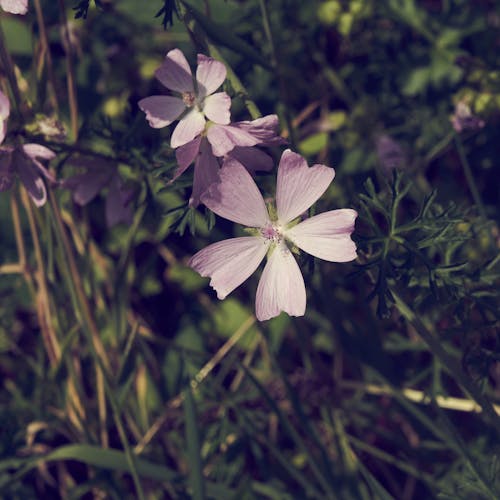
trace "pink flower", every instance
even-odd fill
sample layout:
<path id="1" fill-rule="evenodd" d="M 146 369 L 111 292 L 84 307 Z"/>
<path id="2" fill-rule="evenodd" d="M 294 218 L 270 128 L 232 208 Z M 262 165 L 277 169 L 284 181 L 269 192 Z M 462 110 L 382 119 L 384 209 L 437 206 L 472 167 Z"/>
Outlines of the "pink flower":
<path id="1" fill-rule="evenodd" d="M 85 168 L 86 172 L 72 176 L 66 179 L 61 183 L 61 187 L 71 190 L 73 201 L 79 205 L 84 206 L 94 199 L 102 189 L 108 188 L 105 207 L 106 221 L 108 229 L 120 223 L 131 225 L 133 218 L 133 214 L 131 202 L 134 190 L 125 187 L 116 167 L 103 160 L 92 158 L 78 158 L 73 158 L 70 163 L 76 166 Z"/>
<path id="2" fill-rule="evenodd" d="M 217 180 L 220 166 L 218 158 L 230 157 L 236 159 L 251 171 L 262 170 L 267 171 L 272 169 L 273 161 L 271 157 L 259 149 L 253 146 L 260 145 L 269 146 L 283 143 L 283 139 L 277 134 L 278 128 L 278 117 L 274 115 L 269 115 L 252 121 L 244 121 L 226 125 L 220 125 L 212 124 L 208 129 L 206 137 L 200 135 L 176 150 L 176 155 L 178 166 L 171 181 L 175 181 L 194 161 L 195 165 L 192 194 L 189 202 L 191 206 L 196 207 L 199 203 L 202 195 L 211 184 Z"/>
<path id="3" fill-rule="evenodd" d="M 463 101 L 459 101 L 456 105 L 454 114 L 452 115 L 450 119 L 453 127 L 456 132 L 459 133 L 465 130 L 477 130 L 484 127 L 485 123 L 482 119 L 473 114 L 467 102 Z"/>
<path id="4" fill-rule="evenodd" d="M 180 119 L 171 137 L 171 147 L 175 148 L 185 145 L 204 131 L 207 118 L 216 124 L 228 124 L 230 120 L 230 112 L 231 98 L 224 92 L 214 93 L 222 84 L 226 77 L 226 68 L 222 63 L 204 55 L 198 53 L 198 65 L 196 73 L 196 86 L 188 63 L 182 52 L 178 49 L 174 49 L 168 52 L 162 65 L 155 73 L 158 80 L 168 89 L 180 95 L 176 96 L 153 96 L 142 99 L 138 104 L 142 111 L 146 112 L 146 118 L 152 128 L 161 128 L 171 124 L 175 120 Z"/>
<path id="5" fill-rule="evenodd" d="M 263 198 L 249 173 L 239 162 L 233 159 L 226 160 L 219 172 L 219 181 L 213 184 L 202 197 L 203 204 L 220 216 L 253 229 L 254 235 L 235 238 L 213 244 L 195 254 L 189 261 L 189 265 L 203 276 L 211 278 L 210 284 L 216 291 L 219 299 L 223 299 L 250 276 L 267 254 L 268 258 L 258 285 L 256 297 L 256 318 L 261 321 L 276 317 L 282 310 L 292 316 L 301 316 L 305 313 L 306 293 L 302 274 L 288 246 L 297 247 L 316 257 L 333 262 L 347 262 L 356 258 L 356 247 L 350 236 L 354 229 L 354 223 L 357 213 L 351 209 L 332 210 L 297 223 L 296 219 L 315 203 L 328 187 L 335 175 L 334 170 L 323 165 L 308 167 L 306 161 L 298 154 L 286 150 L 282 156 L 278 168 L 276 198 L 276 216 L 270 215 Z"/>
<path id="6" fill-rule="evenodd" d="M 27 13 L 28 5 L 28 0 L 0 0 L 0 6 L 7 12 L 14 14 L 23 14 L 23 15 Z"/>
<path id="7" fill-rule="evenodd" d="M 55 157 L 55 153 L 44 146 L 37 144 L 25 144 L 17 147 L 5 146 L 0 148 L 0 191 L 8 190 L 12 185 L 16 173 L 17 175 L 35 204 L 39 207 L 45 204 L 47 197 L 46 188 L 42 176 L 55 184 L 56 180 L 52 175 L 39 160 L 45 160 L 49 161 Z"/>

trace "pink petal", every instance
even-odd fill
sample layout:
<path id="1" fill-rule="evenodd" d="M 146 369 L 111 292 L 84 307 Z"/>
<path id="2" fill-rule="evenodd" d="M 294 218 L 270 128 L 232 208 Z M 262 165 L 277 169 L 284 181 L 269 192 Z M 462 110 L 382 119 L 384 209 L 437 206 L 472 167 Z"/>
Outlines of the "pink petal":
<path id="1" fill-rule="evenodd" d="M 194 139 L 186 144 L 176 149 L 176 156 L 178 167 L 174 173 L 173 177 L 170 182 L 170 183 L 176 180 L 189 166 L 195 160 L 198 155 L 200 148 L 200 144 L 202 140 L 202 136 L 199 136 Z"/>
<path id="2" fill-rule="evenodd" d="M 150 96 L 139 101 L 138 104 L 139 108 L 146 114 L 146 118 L 152 128 L 161 128 L 169 125 L 180 116 L 186 107 L 183 101 L 177 97 L 167 96 Z"/>
<path id="3" fill-rule="evenodd" d="M 314 256 L 332 262 L 347 262 L 353 260 L 357 257 L 355 244 L 351 239 L 350 235 L 354 230 L 354 225 L 357 214 L 356 210 L 348 209 L 339 209 L 320 214 L 305 220 L 297 225 L 286 231 L 285 236 L 293 242 L 297 247 Z"/>
<path id="4" fill-rule="evenodd" d="M 318 199 L 326 190 L 334 178 L 335 172 L 332 168 L 327 167 L 323 165 L 315 165 L 309 168 L 304 158 L 288 149 L 283 152 L 278 169 L 276 196 L 277 211 L 280 222 L 285 225 L 304 212 L 315 203 Z"/>
<path id="5" fill-rule="evenodd" d="M 192 108 L 179 122 L 171 136 L 171 147 L 175 149 L 186 144 L 192 140 L 204 130 L 205 126 L 205 119 L 203 114 L 196 109 Z"/>
<path id="6" fill-rule="evenodd" d="M 7 132 L 7 125 L 6 121 L 1 121 L 0 119 L 0 144 L 2 144 L 5 138 L 5 136 Z"/>
<path id="7" fill-rule="evenodd" d="M 231 98 L 224 92 L 220 92 L 209 96 L 204 99 L 203 111 L 208 119 L 219 124 L 230 124 L 230 114 Z"/>
<path id="8" fill-rule="evenodd" d="M 22 148 L 25 154 L 32 159 L 36 159 L 39 158 L 45 160 L 51 160 L 57 156 L 53 151 L 46 147 L 41 145 L 32 143 L 23 144 Z"/>
<path id="9" fill-rule="evenodd" d="M 222 125 L 214 124 L 208 128 L 207 137 L 212 146 L 213 151 L 215 156 L 223 156 L 230 152 L 235 146 L 254 146 L 260 141 L 247 132 L 239 129 L 230 125 Z"/>
<path id="10" fill-rule="evenodd" d="M 261 228 L 270 222 L 266 206 L 261 194 L 252 178 L 248 172 L 238 161 L 231 159 L 227 159 L 219 171 L 219 181 L 211 185 L 209 189 L 202 195 L 201 200 L 208 208 L 218 215 L 222 217 L 249 227 Z"/>
<path id="11" fill-rule="evenodd" d="M 40 207 L 45 204 L 47 197 L 45 185 L 38 171 L 32 161 L 27 157 L 18 153 L 15 158 L 15 164 L 18 176 L 30 196 L 34 202 L 36 206 Z"/>
<path id="12" fill-rule="evenodd" d="M 194 92 L 193 80 L 191 70 L 185 57 L 179 49 L 173 49 L 167 53 L 166 57 L 161 66 L 156 70 L 155 75 L 158 80 L 168 89 L 180 92 Z"/>
<path id="13" fill-rule="evenodd" d="M 256 316 L 259 321 L 264 321 L 279 315 L 282 310 L 291 316 L 302 316 L 305 314 L 306 302 L 306 293 L 303 278 L 300 270 L 295 259 L 285 244 L 281 244 L 274 249 L 269 257 L 259 282 L 256 297 Z"/>
<path id="14" fill-rule="evenodd" d="M 72 197 L 74 202 L 81 206 L 85 205 L 95 198 L 100 191 L 107 185 L 110 180 L 114 172 L 110 169 L 99 171 L 93 169 L 85 173 L 76 175 L 66 179 L 62 182 L 61 187 L 65 189 L 69 189 L 73 191 Z"/>
<path id="15" fill-rule="evenodd" d="M 0 148 L 0 192 L 8 190 L 12 185 L 14 178 L 14 171 L 12 163 L 12 149 Z"/>
<path id="16" fill-rule="evenodd" d="M 199 90 L 199 96 L 202 98 L 211 94 L 221 86 L 226 77 L 226 69 L 224 64 L 214 59 L 198 53 L 198 65 L 196 74 Z"/>
<path id="17" fill-rule="evenodd" d="M 8 117 L 10 113 L 10 103 L 8 99 L 5 94 L 1 91 L 0 92 L 0 122 L 6 120 Z"/>
<path id="18" fill-rule="evenodd" d="M 112 179 L 110 185 L 106 200 L 106 221 L 108 228 L 110 228 L 120 223 L 131 225 L 133 218 L 133 212 L 130 203 L 133 192 L 133 190 L 124 188 L 123 183 L 119 176 L 115 175 Z"/>
<path id="19" fill-rule="evenodd" d="M 21 14 L 23 15 L 27 13 L 28 5 L 27 7 L 28 0 L 0 0 L 0 6 L 7 12 L 15 14 Z"/>
<path id="20" fill-rule="evenodd" d="M 287 142 L 278 134 L 279 128 L 279 123 L 277 115 L 273 114 L 250 121 L 243 121 L 234 123 L 233 126 L 245 131 L 249 133 L 260 141 L 256 144 L 267 146 L 279 145 Z"/>
<path id="21" fill-rule="evenodd" d="M 263 238 L 251 236 L 229 239 L 210 245 L 197 253 L 190 259 L 189 265 L 202 276 L 211 278 L 210 285 L 217 293 L 218 298 L 222 300 L 231 292 L 246 280 L 256 269 L 265 256 L 268 249 L 266 242 Z"/>
<path id="22" fill-rule="evenodd" d="M 272 158 L 261 150 L 256 147 L 241 147 L 237 146 L 227 154 L 228 156 L 235 159 L 244 165 L 251 174 L 258 170 L 263 171 L 270 171 L 275 166 Z"/>
<path id="23" fill-rule="evenodd" d="M 218 159 L 213 155 L 211 147 L 207 140 L 205 139 L 201 142 L 200 149 L 200 153 L 196 159 L 195 164 L 192 195 L 189 201 L 190 206 L 195 207 L 199 205 L 201 197 L 212 184 L 218 180 L 218 175 L 220 168 Z"/>

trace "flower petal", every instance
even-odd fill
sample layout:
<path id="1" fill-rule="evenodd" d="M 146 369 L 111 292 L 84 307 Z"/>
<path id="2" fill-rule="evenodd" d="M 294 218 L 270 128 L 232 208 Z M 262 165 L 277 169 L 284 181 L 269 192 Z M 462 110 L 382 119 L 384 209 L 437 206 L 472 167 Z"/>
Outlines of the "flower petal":
<path id="1" fill-rule="evenodd" d="M 36 206 L 40 207 L 45 204 L 47 197 L 45 185 L 41 177 L 39 172 L 30 158 L 22 154 L 16 154 L 14 159 L 18 177 L 26 189 Z"/>
<path id="2" fill-rule="evenodd" d="M 12 163 L 12 149 L 4 148 L 0 148 L 0 192 L 8 190 L 12 185 L 14 178 L 14 171 Z"/>
<path id="3" fill-rule="evenodd" d="M 220 168 L 218 159 L 213 155 L 211 147 L 207 140 L 205 139 L 201 142 L 200 149 L 200 153 L 195 162 L 192 194 L 189 203 L 190 206 L 195 207 L 199 205 L 201 197 L 210 186 L 211 185 L 218 180 L 218 175 Z"/>
<path id="4" fill-rule="evenodd" d="M 224 156 L 236 146 L 240 146 L 247 147 L 256 145 L 259 141 L 259 140 L 247 132 L 231 125 L 222 125 L 214 124 L 208 128 L 207 137 L 212 146 L 213 151 L 215 156 Z"/>
<path id="5" fill-rule="evenodd" d="M 2 144 L 5 138 L 7 131 L 7 126 L 6 121 L 1 121 L 0 119 L 0 144 Z"/>
<path id="6" fill-rule="evenodd" d="M 334 169 L 321 165 L 315 165 L 309 168 L 304 158 L 288 149 L 283 152 L 278 169 L 276 196 L 277 211 L 280 222 L 285 225 L 311 207 L 326 190 L 333 179 L 335 174 Z"/>
<path id="7" fill-rule="evenodd" d="M 100 171 L 92 169 L 82 174 L 75 175 L 64 180 L 60 186 L 64 189 L 68 189 L 72 191 L 72 197 L 74 202 L 81 206 L 88 204 L 91 200 L 95 198 L 100 191 L 107 185 L 110 180 L 113 173 L 111 169 Z"/>
<path id="8" fill-rule="evenodd" d="M 178 167 L 175 171 L 173 177 L 169 182 L 170 184 L 177 179 L 189 166 L 197 157 L 199 153 L 200 148 L 200 144 L 202 140 L 202 136 L 197 136 L 196 138 L 184 145 L 177 148 L 176 151 L 176 156 Z"/>
<path id="9" fill-rule="evenodd" d="M 14 14 L 21 14 L 23 15 L 27 13 L 28 7 L 28 0 L 0 0 L 0 6 L 7 12 Z"/>
<path id="10" fill-rule="evenodd" d="M 110 183 L 109 190 L 106 199 L 106 222 L 108 229 L 120 223 L 131 225 L 133 218 L 133 211 L 130 203 L 134 190 L 125 188 L 121 179 L 118 175 L 114 175 Z"/>
<path id="11" fill-rule="evenodd" d="M 210 285 L 217 293 L 218 298 L 222 300 L 231 292 L 246 280 L 256 269 L 265 256 L 268 249 L 268 245 L 265 239 L 253 236 L 228 239 L 211 245 L 196 253 L 190 260 L 188 264 L 202 276 L 211 278 Z"/>
<path id="12" fill-rule="evenodd" d="M 237 146 L 228 153 L 228 156 L 235 159 L 244 165 L 251 174 L 258 170 L 263 171 L 268 171 L 272 170 L 274 163 L 272 158 L 257 147 L 241 147 Z"/>
<path id="13" fill-rule="evenodd" d="M 31 143 L 22 145 L 22 149 L 27 156 L 34 160 L 38 158 L 45 160 L 51 160 L 57 156 L 53 151 L 46 147 L 39 144 Z"/>
<path id="14" fill-rule="evenodd" d="M 220 92 L 209 96 L 204 99 L 203 111 L 208 119 L 219 124 L 230 124 L 230 114 L 231 98 L 224 92 Z"/>
<path id="15" fill-rule="evenodd" d="M 178 49 L 173 49 L 167 53 L 166 57 L 162 64 L 155 72 L 156 77 L 166 88 L 179 92 L 194 92 L 193 80 L 190 67 L 183 53 Z"/>
<path id="16" fill-rule="evenodd" d="M 211 185 L 209 189 L 201 196 L 201 200 L 207 207 L 218 215 L 229 220 L 251 227 L 260 228 L 265 226 L 269 221 L 269 217 L 266 206 L 261 194 L 252 178 L 246 169 L 237 161 L 233 159 L 227 159 L 219 171 L 219 181 Z"/>
<path id="17" fill-rule="evenodd" d="M 304 282 L 301 272 L 294 257 L 285 244 L 280 244 L 269 256 L 258 285 L 256 297 L 256 316 L 259 321 L 264 321 L 279 315 L 282 310 L 291 316 L 302 316 L 305 314 L 306 302 L 306 294 Z"/>
<path id="18" fill-rule="evenodd" d="M 278 117 L 276 114 L 272 114 L 250 121 L 243 121 L 234 123 L 233 126 L 245 131 L 249 133 L 260 141 L 256 144 L 267 146 L 281 145 L 287 142 L 282 137 L 278 135 L 279 125 Z"/>
<path id="19" fill-rule="evenodd" d="M 223 63 L 214 59 L 198 53 L 198 65 L 196 73 L 196 77 L 198 84 L 199 96 L 202 98 L 211 94 L 224 82 L 227 72 Z"/>
<path id="20" fill-rule="evenodd" d="M 10 103 L 6 95 L 1 91 L 0 92 L 0 122 L 6 120 L 8 117 L 10 113 Z"/>
<path id="21" fill-rule="evenodd" d="M 203 114 L 197 110 L 193 108 L 180 120 L 171 137 L 171 147 L 175 149 L 186 144 L 192 140 L 204 130 L 205 126 L 205 119 Z"/>
<path id="22" fill-rule="evenodd" d="M 356 210 L 348 209 L 340 209 L 323 213 L 312 217 L 302 222 L 286 231 L 285 236 L 293 242 L 297 247 L 314 256 L 332 262 L 346 262 L 354 260 L 357 256 L 355 243 L 352 241 L 350 236 L 354 229 L 354 225 L 357 214 Z"/>
<path id="23" fill-rule="evenodd" d="M 171 124 L 174 120 L 178 119 L 186 107 L 184 103 L 180 98 L 169 96 L 151 96 L 140 100 L 138 103 L 139 108 L 146 114 L 146 119 L 152 128 L 161 128 Z"/>

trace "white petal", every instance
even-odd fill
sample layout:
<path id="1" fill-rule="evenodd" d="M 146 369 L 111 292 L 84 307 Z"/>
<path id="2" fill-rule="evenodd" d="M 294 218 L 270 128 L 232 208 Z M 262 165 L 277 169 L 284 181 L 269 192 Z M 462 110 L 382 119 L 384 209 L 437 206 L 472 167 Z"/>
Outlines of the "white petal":
<path id="1" fill-rule="evenodd" d="M 306 302 L 306 293 L 303 278 L 300 270 L 295 259 L 286 245 L 282 244 L 275 248 L 269 257 L 259 282 L 256 297 L 256 316 L 259 321 L 264 321 L 279 315 L 282 310 L 292 316 L 302 316 L 305 314 Z"/>
<path id="2" fill-rule="evenodd" d="M 21 14 L 23 15 L 27 13 L 28 7 L 28 0 L 0 0 L 0 6 L 7 12 L 15 14 Z"/>
<path id="3" fill-rule="evenodd" d="M 220 92 L 209 96 L 204 99 L 203 111 L 208 119 L 219 124 L 230 124 L 230 114 L 231 98 L 224 92 Z"/>
<path id="4" fill-rule="evenodd" d="M 214 59 L 198 53 L 198 65 L 196 74 L 196 78 L 198 83 L 200 97 L 207 96 L 213 93 L 224 81 L 226 77 L 226 69 L 223 63 Z"/>
<path id="5" fill-rule="evenodd" d="M 8 117 L 10 113 L 10 103 L 8 99 L 5 94 L 1 91 L 0 92 L 0 123 L 8 118 Z"/>
<path id="6" fill-rule="evenodd" d="M 212 184 L 218 180 L 218 175 L 220 168 L 218 159 L 213 155 L 211 147 L 207 140 L 205 138 L 200 145 L 200 154 L 196 157 L 194 172 L 192 194 L 189 203 L 190 206 L 195 207 L 199 205 L 201 197 Z"/>
<path id="7" fill-rule="evenodd" d="M 260 228 L 265 226 L 269 221 L 269 217 L 265 203 L 260 192 L 251 176 L 241 163 L 233 159 L 227 159 L 223 165 L 219 172 L 219 181 L 211 185 L 210 187 L 201 198 L 202 202 L 211 210 L 220 216 L 237 223 L 250 227 Z"/>
<path id="8" fill-rule="evenodd" d="M 318 199 L 326 190 L 333 179 L 335 174 L 334 169 L 321 165 L 315 165 L 309 168 L 304 158 L 288 149 L 283 152 L 278 169 L 276 196 L 277 211 L 279 219 L 282 224 L 286 224 L 304 212 L 315 203 Z"/>
<path id="9" fill-rule="evenodd" d="M 259 141 L 259 140 L 246 131 L 229 125 L 222 125 L 214 124 L 208 128 L 207 137 L 212 146 L 215 156 L 224 156 L 236 146 L 247 147 L 256 145 Z"/>
<path id="10" fill-rule="evenodd" d="M 20 155 L 16 155 L 16 167 L 18 176 L 25 188 L 37 207 L 43 206 L 46 202 L 47 196 L 45 185 L 40 175 L 32 161 L 27 157 L 23 157 Z"/>
<path id="11" fill-rule="evenodd" d="M 23 151 L 32 159 L 40 158 L 46 160 L 52 160 L 57 155 L 53 151 L 46 147 L 42 145 L 34 143 L 29 143 L 22 146 Z"/>
<path id="12" fill-rule="evenodd" d="M 302 222 L 286 231 L 285 236 L 293 242 L 297 247 L 314 256 L 332 262 L 346 262 L 354 260 L 357 256 L 355 243 L 352 241 L 350 236 L 354 229 L 354 225 L 357 214 L 356 210 L 348 209 L 340 209 L 323 213 L 310 218 Z"/>
<path id="13" fill-rule="evenodd" d="M 139 108 L 146 114 L 146 118 L 152 128 L 161 128 L 169 125 L 180 116 L 186 107 L 183 101 L 177 97 L 167 96 L 151 96 L 140 100 L 138 103 Z"/>
<path id="14" fill-rule="evenodd" d="M 219 299 L 223 299 L 249 277 L 256 269 L 265 256 L 268 248 L 266 241 L 262 238 L 251 236 L 229 239 L 210 245 L 194 255 L 189 262 L 190 266 L 203 276 L 211 278 L 210 286 L 216 290 Z"/>
<path id="15" fill-rule="evenodd" d="M 192 140 L 204 130 L 205 126 L 205 119 L 203 114 L 197 110 L 193 108 L 180 120 L 171 137 L 171 146 L 173 149 L 186 144 Z"/>
<path id="16" fill-rule="evenodd" d="M 193 80 L 191 70 L 185 57 L 179 49 L 173 49 L 167 53 L 165 60 L 155 73 L 156 78 L 168 89 L 180 92 L 194 92 Z"/>

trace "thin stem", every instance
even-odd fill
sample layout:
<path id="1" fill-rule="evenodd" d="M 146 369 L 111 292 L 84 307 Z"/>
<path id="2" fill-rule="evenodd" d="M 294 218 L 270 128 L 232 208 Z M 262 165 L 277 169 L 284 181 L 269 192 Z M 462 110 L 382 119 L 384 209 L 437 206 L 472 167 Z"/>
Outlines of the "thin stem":
<path id="1" fill-rule="evenodd" d="M 461 138 L 458 134 L 455 134 L 455 141 L 457 149 L 462 165 L 469 189 L 482 217 L 487 219 L 486 211 L 473 176 L 472 171 L 468 162 Z"/>
<path id="2" fill-rule="evenodd" d="M 69 29 L 64 1 L 65 0 L 58 0 L 62 33 L 65 43 L 65 51 L 66 57 L 68 98 L 70 107 L 71 127 L 73 139 L 76 143 L 78 136 L 78 104 L 76 94 L 76 87 L 74 73 L 74 69 L 72 57 L 72 46 L 68 31 Z"/>
<path id="3" fill-rule="evenodd" d="M 406 320 L 410 322 L 424 341 L 429 347 L 435 356 L 439 359 L 442 364 L 455 378 L 470 395 L 479 405 L 487 418 L 500 435 L 500 420 L 493 406 L 486 396 L 484 396 L 476 386 L 467 376 L 453 357 L 449 355 L 435 336 L 420 319 L 417 315 L 392 288 L 391 290 L 395 303 L 399 311 Z"/>
<path id="4" fill-rule="evenodd" d="M 42 56 L 45 60 L 47 65 L 48 79 L 50 83 L 51 92 L 50 93 L 50 99 L 55 112 L 59 114 L 59 106 L 57 98 L 57 90 L 55 82 L 56 82 L 53 65 L 46 29 L 43 13 L 40 2 L 40 0 L 34 0 L 35 7 L 39 31 L 40 33 L 40 40 L 42 48 Z"/>

